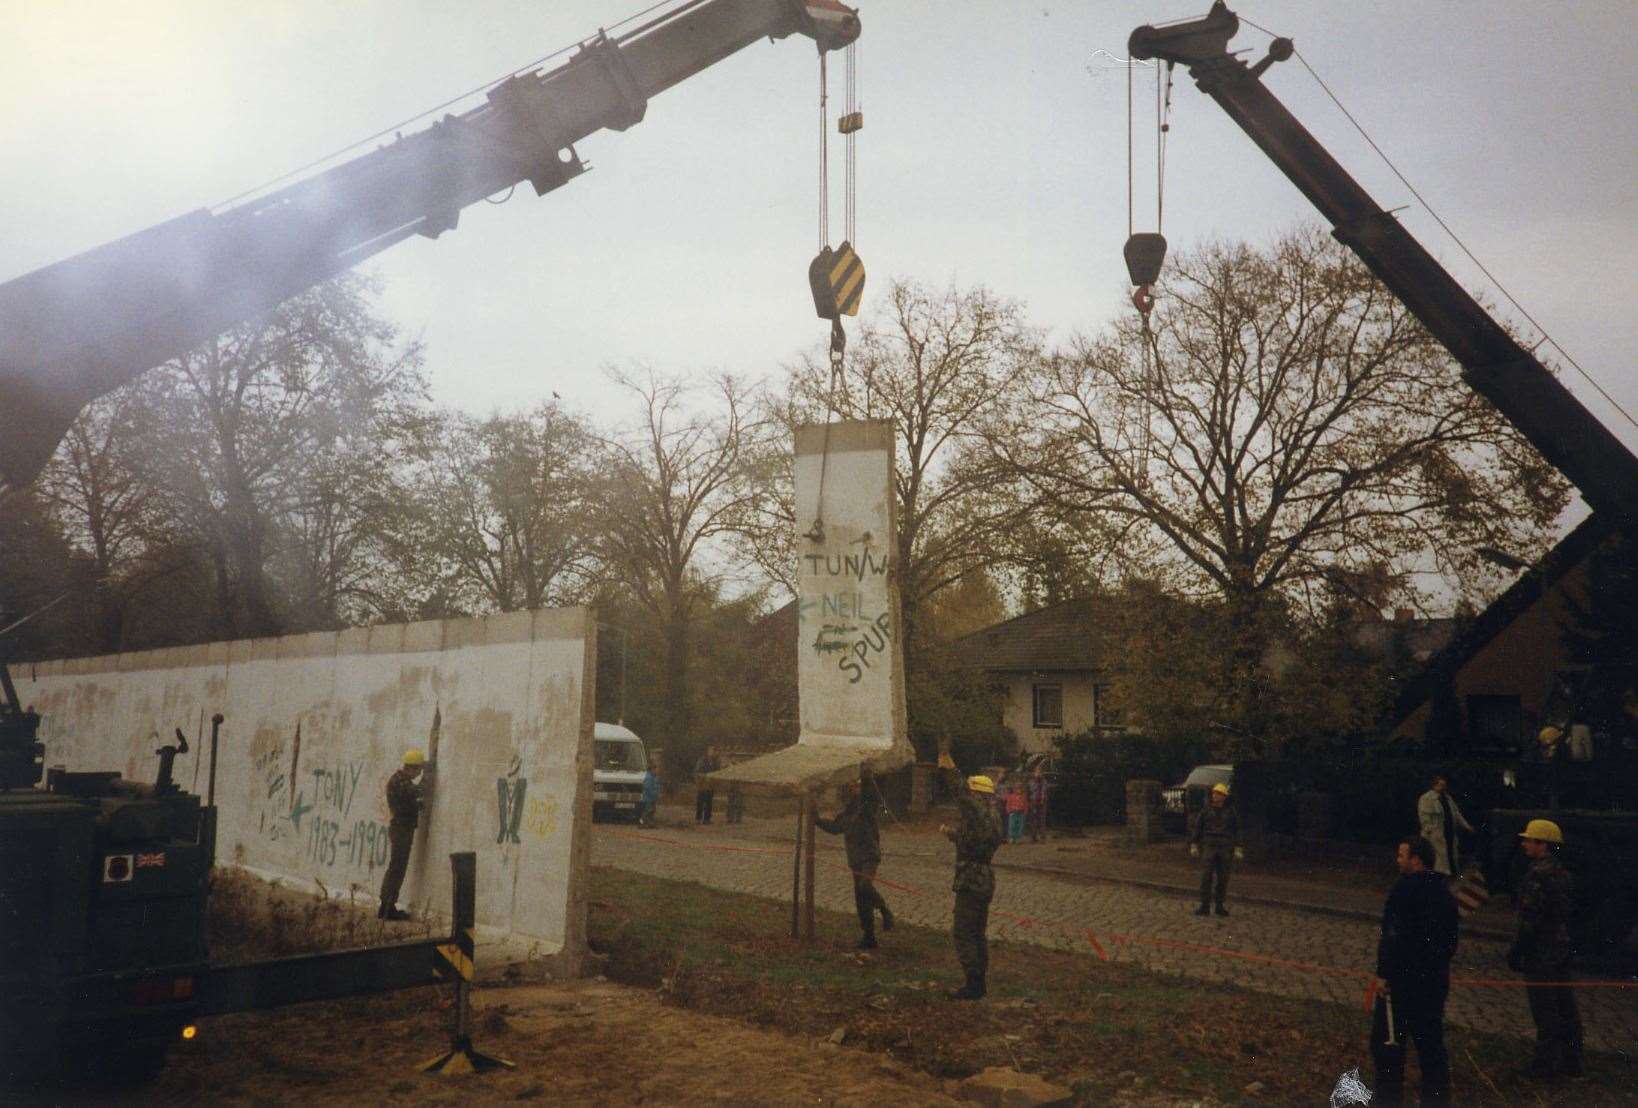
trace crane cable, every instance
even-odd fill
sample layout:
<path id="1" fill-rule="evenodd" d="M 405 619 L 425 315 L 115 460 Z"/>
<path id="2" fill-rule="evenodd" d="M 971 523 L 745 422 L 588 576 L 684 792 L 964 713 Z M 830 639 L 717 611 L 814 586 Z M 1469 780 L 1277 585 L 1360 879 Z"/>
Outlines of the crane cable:
<path id="1" fill-rule="evenodd" d="M 1589 373 L 1575 359 L 1534 317 L 1468 247 L 1465 243 L 1400 170 L 1318 74 L 1303 55 L 1293 45 L 1293 52 L 1305 69 L 1338 109 L 1384 163 L 1463 253 L 1526 320 L 1540 332 L 1543 341 L 1552 346 L 1611 407 L 1632 426 L 1638 429 L 1638 420 Z M 1274 33 L 1242 16 L 1241 21 L 1273 38 L 1279 38 Z"/>
<path id="2" fill-rule="evenodd" d="M 851 253 L 856 233 L 856 135 L 862 124 L 859 96 L 858 46 L 856 40 L 845 47 L 844 113 L 837 126 L 845 136 L 844 157 L 844 233 L 843 252 Z M 830 449 L 830 429 L 837 412 L 837 393 L 842 388 L 846 337 L 839 316 L 848 309 L 834 303 L 836 292 L 832 288 L 830 310 L 829 378 L 826 404 L 820 475 L 813 527 L 802 536 L 817 543 L 824 540 L 823 505 Z M 827 267 L 833 255 L 829 246 L 828 73 L 825 50 L 819 50 L 819 120 L 820 142 L 819 237 L 820 254 L 814 265 Z M 861 266 L 857 280 L 862 283 Z"/>
<path id="3" fill-rule="evenodd" d="M 1134 139 L 1135 115 L 1132 59 L 1127 60 L 1127 185 L 1128 229 L 1127 262 L 1135 287 L 1131 301 L 1139 313 L 1141 329 L 1141 380 L 1137 389 L 1139 419 L 1141 430 L 1134 444 L 1134 468 L 1141 464 L 1140 483 L 1147 484 L 1148 461 L 1152 448 L 1151 403 L 1158 384 L 1158 341 L 1149 317 L 1156 302 L 1150 288 L 1164 258 L 1165 244 L 1163 234 L 1165 159 L 1170 123 L 1173 65 L 1156 66 L 1155 105 L 1156 195 L 1156 231 L 1142 235 L 1135 233 Z M 1139 263 L 1138 254 L 1148 254 L 1147 263 Z M 1138 273 L 1143 264 L 1147 264 L 1152 272 Z"/>

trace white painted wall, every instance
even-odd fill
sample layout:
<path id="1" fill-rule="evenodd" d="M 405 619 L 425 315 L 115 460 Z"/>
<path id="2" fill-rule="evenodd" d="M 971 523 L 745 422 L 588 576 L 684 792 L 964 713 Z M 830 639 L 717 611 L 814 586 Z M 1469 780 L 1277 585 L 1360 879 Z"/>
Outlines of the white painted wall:
<path id="1" fill-rule="evenodd" d="M 450 897 L 449 853 L 473 849 L 478 855 L 477 921 L 538 945 L 541 952 L 578 954 L 584 945 L 584 886 L 589 833 L 595 622 L 585 609 L 562 609 L 234 642 L 13 667 L 20 697 L 42 714 L 48 764 L 77 770 L 116 769 L 130 779 L 152 780 L 159 762 L 154 752 L 180 725 L 195 746 L 175 762 L 176 781 L 203 796 L 207 786 L 210 716 L 225 715 L 217 764 L 218 860 L 375 902 L 387 857 L 385 784 L 408 746 L 436 752 L 429 806 L 423 815 L 400 903 L 446 916 Z"/>
<path id="2" fill-rule="evenodd" d="M 1030 753 L 1055 751 L 1055 739 L 1067 734 L 1079 733 L 1092 726 L 1094 719 L 1093 677 L 1083 671 L 1049 672 L 1033 674 L 1005 674 L 1007 693 L 1003 709 L 1003 722 L 1019 737 L 1021 748 Z M 1034 686 L 1038 684 L 1058 684 L 1062 686 L 1064 727 L 1059 728 L 1035 727 L 1033 718 Z"/>
<path id="3" fill-rule="evenodd" d="M 896 549 L 893 479 L 894 441 L 892 423 L 885 421 L 845 421 L 824 425 L 804 425 L 796 431 L 794 483 L 797 509 L 799 746 L 854 747 L 875 751 L 908 750 L 897 579 L 891 568 Z M 816 519 L 823 520 L 823 540 L 804 537 Z"/>

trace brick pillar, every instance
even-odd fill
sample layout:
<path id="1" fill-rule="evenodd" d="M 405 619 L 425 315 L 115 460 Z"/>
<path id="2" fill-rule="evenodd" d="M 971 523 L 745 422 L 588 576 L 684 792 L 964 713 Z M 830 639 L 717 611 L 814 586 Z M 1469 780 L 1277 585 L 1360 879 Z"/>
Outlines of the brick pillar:
<path id="1" fill-rule="evenodd" d="M 1158 780 L 1135 779 L 1125 782 L 1126 800 L 1126 822 L 1127 842 L 1133 846 L 1157 841 L 1162 838 L 1160 790 L 1162 786 Z"/>

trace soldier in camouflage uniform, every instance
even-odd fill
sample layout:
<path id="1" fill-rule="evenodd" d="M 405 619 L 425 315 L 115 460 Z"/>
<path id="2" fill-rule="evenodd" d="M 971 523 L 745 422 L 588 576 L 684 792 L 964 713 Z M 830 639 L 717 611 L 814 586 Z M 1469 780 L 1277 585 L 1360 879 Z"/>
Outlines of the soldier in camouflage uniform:
<path id="1" fill-rule="evenodd" d="M 405 752 L 401 768 L 391 775 L 385 788 L 390 817 L 388 832 L 390 855 L 381 888 L 378 918 L 391 921 L 410 919 L 409 913 L 398 908 L 396 903 L 406 871 L 422 801 L 422 785 L 417 781 L 425 767 L 425 758 L 420 750 L 412 749 Z"/>
<path id="2" fill-rule="evenodd" d="M 1000 831 L 991 812 L 995 787 L 990 778 L 980 775 L 967 778 L 968 789 L 958 800 L 959 822 L 957 827 L 942 826 L 941 830 L 956 845 L 956 861 L 953 888 L 955 895 L 953 934 L 956 949 L 966 977 L 964 987 L 949 994 L 952 999 L 978 999 L 984 997 L 987 966 L 987 920 L 994 889 L 994 874 L 990 862 L 1001 841 Z"/>
<path id="3" fill-rule="evenodd" d="M 1190 856 L 1194 857 L 1205 856 L 1200 886 L 1200 902 L 1195 914 L 1205 916 L 1211 911 L 1210 904 L 1214 901 L 1217 916 L 1229 915 L 1224 903 L 1232 862 L 1244 859 L 1239 840 L 1239 823 L 1236 811 L 1227 805 L 1229 790 L 1227 785 L 1219 783 L 1212 787 L 1209 803 L 1198 814 L 1190 836 Z"/>
<path id="4" fill-rule="evenodd" d="M 1571 946 L 1568 928 L 1573 880 L 1554 852 L 1563 842 L 1562 830 L 1550 820 L 1531 820 L 1521 834 L 1522 849 L 1531 862 L 1519 889 L 1518 935 L 1507 957 L 1509 967 L 1526 975 L 1528 1003 L 1538 1035 L 1533 1059 L 1524 1074 L 1539 1079 L 1581 1076 L 1583 1034 L 1573 987 L 1558 983 L 1569 981 Z"/>

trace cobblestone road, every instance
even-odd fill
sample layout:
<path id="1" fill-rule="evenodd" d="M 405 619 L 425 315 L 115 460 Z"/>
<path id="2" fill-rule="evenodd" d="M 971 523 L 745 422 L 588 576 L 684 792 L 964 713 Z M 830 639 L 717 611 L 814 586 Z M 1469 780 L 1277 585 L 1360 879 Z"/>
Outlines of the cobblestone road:
<path id="1" fill-rule="evenodd" d="M 1125 885 L 1087 882 L 1007 868 L 998 872 L 989 936 L 1091 953 L 1088 928 L 1112 959 L 1142 964 L 1157 972 L 1238 984 L 1255 990 L 1319 999 L 1360 1008 L 1365 980 L 1350 974 L 1330 974 L 1163 945 L 1169 943 L 1192 944 L 1351 971 L 1373 968 L 1378 927 L 1363 921 L 1263 906 L 1236 907 L 1230 894 L 1230 918 L 1194 917 L 1192 902 L 1161 892 Z M 688 827 L 635 831 L 628 825 L 595 825 L 592 863 L 789 902 L 792 874 L 791 844 L 772 837 L 779 823 L 756 820 L 738 827 Z M 907 887 L 883 889 L 900 920 L 946 930 L 951 924 L 950 848 L 932 835 L 889 836 L 879 879 Z M 1447 1006 L 1448 1021 L 1501 1035 L 1534 1036 L 1522 989 L 1456 987 Z M 1638 1035 L 1638 990 L 1582 989 L 1579 993 L 1589 1049 L 1630 1049 Z M 816 866 L 816 897 L 820 908 L 852 913 L 851 884 L 841 852 L 822 838 Z M 1452 973 L 1458 978 L 1512 979 L 1503 966 L 1504 942 L 1464 935 Z"/>

